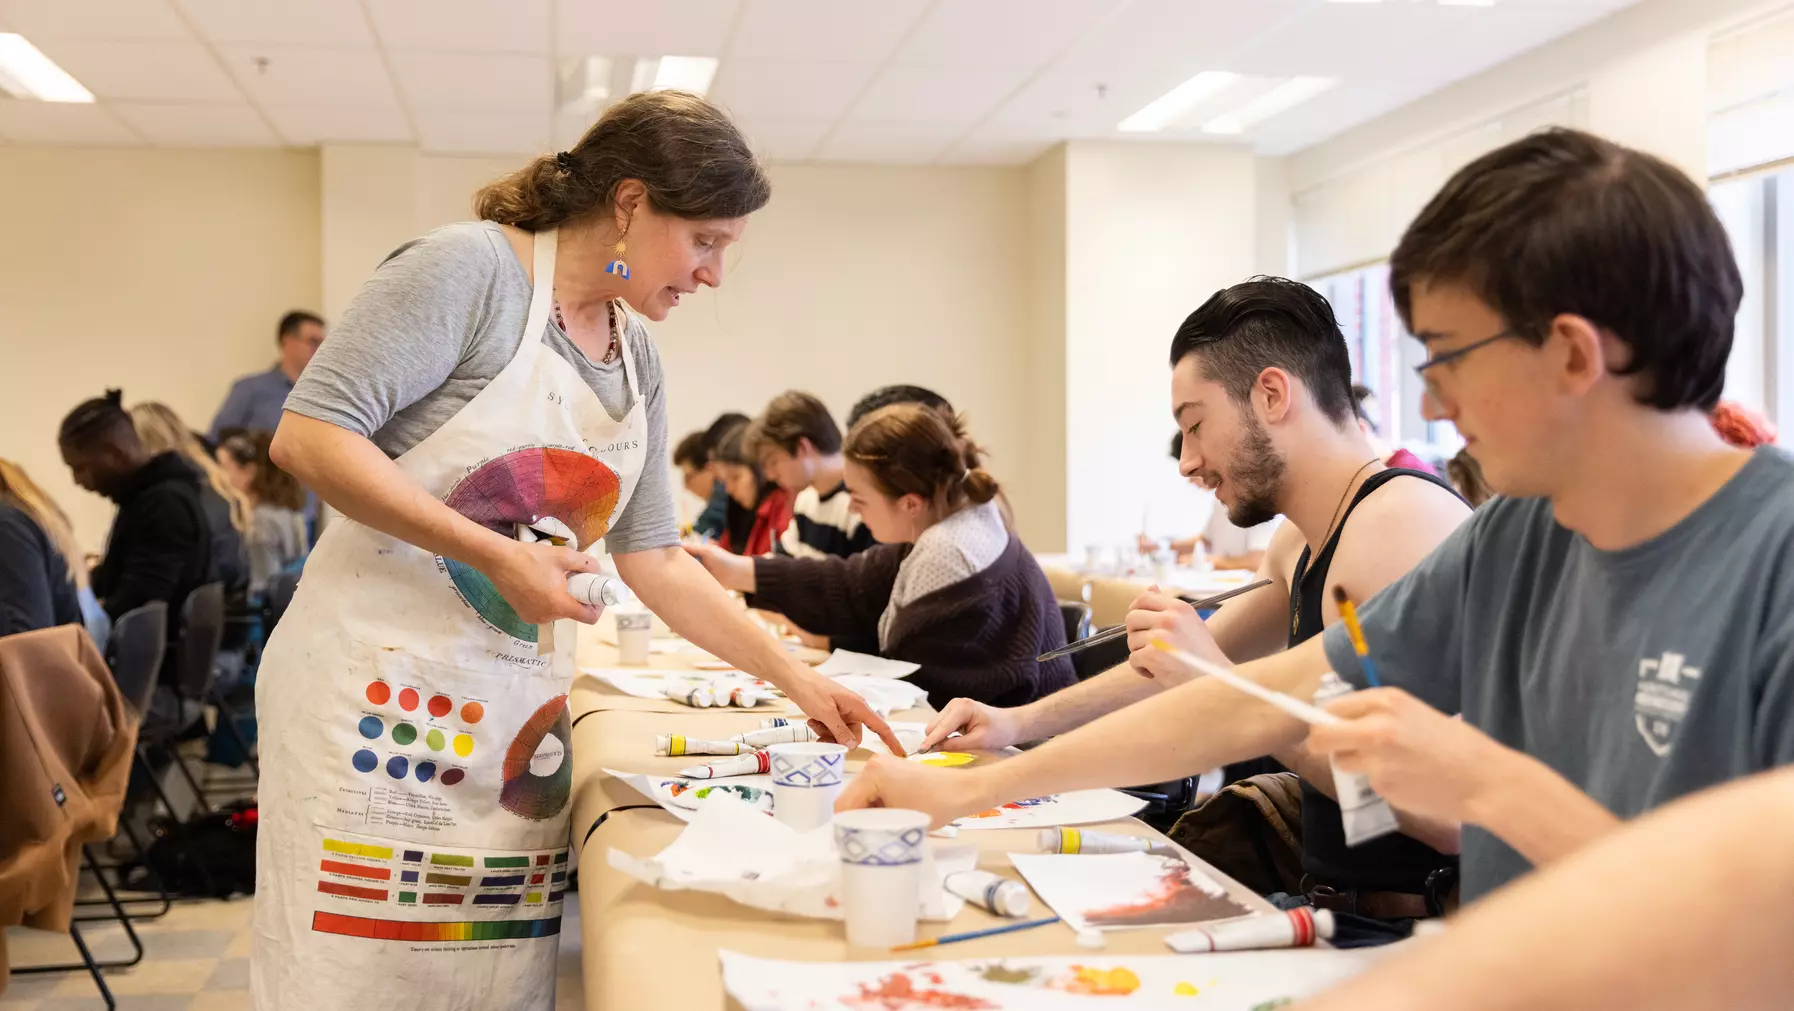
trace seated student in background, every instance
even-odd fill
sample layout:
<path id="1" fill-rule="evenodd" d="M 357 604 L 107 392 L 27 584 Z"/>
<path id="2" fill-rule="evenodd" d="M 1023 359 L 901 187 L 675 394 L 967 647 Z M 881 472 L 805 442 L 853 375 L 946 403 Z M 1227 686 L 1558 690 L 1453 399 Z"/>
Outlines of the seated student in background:
<path id="1" fill-rule="evenodd" d="M 1065 644 L 1063 618 L 1046 577 L 1020 540 L 1006 527 L 994 502 L 998 484 L 981 466 L 980 453 L 959 422 L 927 407 L 903 404 L 879 409 L 863 418 L 850 432 L 845 445 L 846 479 L 856 510 L 880 544 L 848 558 L 737 558 L 709 546 L 690 549 L 725 586 L 751 594 L 750 605 L 779 613 L 818 635 L 877 643 L 881 655 L 922 665 L 907 680 L 927 690 L 934 706 L 960 695 L 999 705 L 1020 705 L 1070 685 L 1076 679 L 1067 657 L 1040 664 L 1034 657 Z"/>
<path id="2" fill-rule="evenodd" d="M 950 421 L 957 416 L 953 405 L 944 397 L 929 388 L 906 384 L 895 384 L 876 389 L 857 401 L 847 416 L 846 425 L 849 431 L 868 414 L 880 408 L 897 404 L 917 404 L 937 411 Z M 1005 492 L 998 490 L 996 503 L 1005 525 L 1008 529 L 1015 530 L 1015 515 L 1013 507 Z"/>
<path id="3" fill-rule="evenodd" d="M 1427 347 L 1425 415 L 1455 423 L 1498 494 L 1418 566 L 1359 610 L 1382 687 L 1331 703 L 1343 723 L 1312 728 L 1214 679 L 1198 679 L 1003 763 L 953 771 L 872 762 L 842 797 L 843 808 L 875 804 L 928 810 L 937 823 L 1008 800 L 1070 789 L 1157 781 L 1298 743 L 1361 774 L 1399 811 L 1426 821 L 1462 824 L 1463 897 L 1469 901 L 1615 831 L 1621 821 L 1705 787 L 1794 762 L 1794 459 L 1770 446 L 1746 453 L 1724 444 L 1706 417 L 1722 390 L 1742 286 L 1727 235 L 1699 187 L 1665 161 L 1575 130 L 1546 130 L 1492 151 L 1460 170 L 1407 230 L 1391 258 L 1391 288 L 1407 328 Z M 1309 699 L 1329 668 L 1361 687 L 1369 680 L 1342 627 L 1292 650 L 1239 668 L 1240 676 Z M 1162 677 L 1183 669 L 1149 641 L 1156 637 L 1222 659 L 1199 621 L 1138 636 L 1131 662 Z"/>
<path id="4" fill-rule="evenodd" d="M 250 504 L 250 521 L 245 537 L 249 566 L 249 592 L 252 600 L 264 596 L 270 578 L 303 559 L 309 547 L 303 510 L 305 494 L 297 480 L 274 464 L 269 456 L 272 434 L 259 431 L 227 437 L 219 448 L 218 463 L 233 486 Z"/>
<path id="5" fill-rule="evenodd" d="M 748 450 L 750 423 L 740 423 L 723 434 L 711 455 L 711 465 L 725 488 L 730 499 L 726 516 L 726 529 L 716 542 L 723 548 L 736 554 L 752 556 L 771 553 L 774 544 L 790 523 L 792 495 L 764 476 Z"/>
<path id="6" fill-rule="evenodd" d="M 850 507 L 850 495 L 845 484 L 841 433 L 823 402 L 808 394 L 791 390 L 773 399 L 750 431 L 755 440 L 747 451 L 758 459 L 762 472 L 793 496 L 793 520 L 775 546 L 776 554 L 798 558 L 847 557 L 875 544 L 872 534 Z"/>
<path id="7" fill-rule="evenodd" d="M 682 487 L 686 493 L 705 504 L 682 534 L 695 534 L 712 540 L 723 532 L 726 515 L 726 489 L 722 503 L 713 503 L 712 499 L 721 483 L 713 476 L 709 461 L 709 445 L 705 431 L 693 431 L 684 436 L 675 446 L 673 453 L 673 464 L 680 471 Z"/>
<path id="8" fill-rule="evenodd" d="M 1554 1007 L 1590 1011 L 1729 1011 L 1786 1009 L 1791 1001 L 1787 952 L 1794 947 L 1794 862 L 1788 859 L 1787 840 L 1794 836 L 1794 771 L 1780 769 L 1678 800 L 1487 899 L 1455 919 L 1443 935 L 1420 940 L 1361 975 L 1287 1011 L 1533 1011 Z"/>
<path id="9" fill-rule="evenodd" d="M 703 478 L 698 472 L 686 475 L 688 486 L 694 493 L 706 498 L 705 508 L 694 523 L 694 531 L 717 540 L 729 527 L 731 499 L 712 462 L 717 447 L 725 435 L 739 425 L 745 425 L 751 420 L 747 415 L 736 412 L 725 412 L 717 417 L 702 433 L 703 440 L 701 445 L 703 461 L 697 469 L 709 482 L 709 492 L 699 493 Z"/>
<path id="10" fill-rule="evenodd" d="M 103 651 L 110 623 L 88 586 L 86 564 L 66 514 L 12 461 L 0 459 L 0 636 L 71 623 L 85 625 Z"/>
<path id="11" fill-rule="evenodd" d="M 112 619 L 153 600 L 167 603 L 168 642 L 178 642 L 181 607 L 193 589 L 215 579 L 211 533 L 201 495 L 202 475 L 177 452 L 151 453 L 145 446 L 130 415 L 122 408 L 120 391 L 111 389 L 105 396 L 82 402 L 60 423 L 58 447 L 78 486 L 111 499 L 118 506 L 107 540 L 105 555 L 91 573 L 92 587 Z M 177 680 L 177 650 L 168 649 L 161 670 L 161 683 L 172 686 Z"/>
<path id="12" fill-rule="evenodd" d="M 199 492 L 210 530 L 214 577 L 223 583 L 227 598 L 240 601 L 249 588 L 250 570 L 243 538 L 250 525 L 250 502 L 232 483 L 193 431 L 189 429 L 173 410 L 160 402 L 147 401 L 134 404 L 128 411 L 145 449 L 152 456 L 167 452 L 176 452 L 204 478 Z"/>
<path id="13" fill-rule="evenodd" d="M 1206 526 L 1198 537 L 1170 540 L 1170 546 L 1182 564 L 1189 562 L 1200 542 L 1216 569 L 1241 569 L 1257 571 L 1282 519 L 1280 515 L 1248 528 L 1240 528 L 1230 521 L 1227 508 L 1216 499 L 1211 509 Z M 1179 431 L 1172 437 L 1170 455 L 1173 461 L 1181 461 L 1183 448 L 1183 432 Z M 1155 550 L 1158 543 L 1143 533 L 1138 544 L 1142 552 Z"/>
<path id="14" fill-rule="evenodd" d="M 1223 605 L 1206 623 L 1216 645 L 1234 663 L 1266 656 L 1314 639 L 1339 620 L 1332 590 L 1343 586 L 1357 601 L 1368 598 L 1411 569 L 1464 522 L 1470 511 L 1438 477 L 1385 467 L 1358 426 L 1351 406 L 1349 353 L 1328 301 L 1308 286 L 1284 279 L 1259 278 L 1219 291 L 1186 319 L 1171 342 L 1173 412 L 1183 430 L 1181 473 L 1216 492 L 1218 510 L 1249 530 L 1283 513 L 1258 574 L 1273 584 Z M 1341 922 L 1341 939 L 1360 943 L 1398 939 L 1407 933 L 1407 919 L 1440 913 L 1438 890 L 1448 891 L 1456 833 L 1422 826 L 1352 848 L 1344 845 L 1330 771 L 1297 746 L 1275 749 L 1277 764 L 1250 762 L 1264 752 L 1230 756 L 1229 779 L 1286 769 L 1301 775 L 1257 783 L 1263 791 L 1299 795 L 1303 870 L 1310 902 L 1396 924 Z M 931 725 L 924 747 L 962 730 L 966 747 L 997 748 L 1066 732 L 1143 699 L 1148 711 L 1170 702 L 1172 677 L 1149 678 L 1125 664 L 1024 708 L 1006 711 L 955 699 Z M 1153 591 L 1138 598 L 1125 620 L 1134 640 L 1201 622 L 1187 603 Z"/>
<path id="15" fill-rule="evenodd" d="M 1435 469 L 1417 456 L 1404 448 L 1391 449 L 1380 437 L 1380 429 L 1374 418 L 1377 406 L 1374 392 L 1362 384 L 1354 384 L 1352 389 L 1357 419 L 1367 438 L 1388 467 L 1414 470 L 1430 474 L 1436 474 Z"/>

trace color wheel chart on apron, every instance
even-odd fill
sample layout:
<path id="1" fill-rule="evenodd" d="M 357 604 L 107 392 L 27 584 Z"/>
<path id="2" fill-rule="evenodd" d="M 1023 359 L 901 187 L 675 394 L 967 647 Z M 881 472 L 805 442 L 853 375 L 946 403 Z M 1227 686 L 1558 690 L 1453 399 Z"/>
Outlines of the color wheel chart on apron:
<path id="1" fill-rule="evenodd" d="M 431 554 L 351 520 L 331 524 L 310 558 L 294 602 L 272 638 L 257 683 L 263 747 L 253 988 L 257 1008 L 374 1007 L 377 1000 L 411 1008 L 549 1008 L 569 856 L 567 818 L 572 782 L 567 697 L 575 672 L 573 622 L 555 622 L 547 645 L 475 567 Z M 523 527 L 586 551 L 600 540 L 632 496 L 645 462 L 645 414 L 619 306 L 621 358 L 634 403 L 623 419 L 612 418 L 574 368 L 541 341 L 548 324 L 556 235 L 545 231 L 534 242 L 535 287 L 523 340 L 513 360 L 449 422 L 395 461 L 409 476 L 460 514 L 508 537 Z"/>

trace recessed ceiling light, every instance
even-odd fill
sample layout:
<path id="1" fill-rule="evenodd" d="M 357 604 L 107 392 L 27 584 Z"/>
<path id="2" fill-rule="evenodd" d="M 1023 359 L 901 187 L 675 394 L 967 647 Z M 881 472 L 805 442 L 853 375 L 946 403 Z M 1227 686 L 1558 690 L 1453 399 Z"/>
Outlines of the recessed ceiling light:
<path id="1" fill-rule="evenodd" d="M 1203 132 L 1214 134 L 1238 134 L 1334 87 L 1338 82 L 1333 77 L 1297 76 L 1258 95 L 1231 112 L 1215 117 L 1202 126 Z"/>
<path id="2" fill-rule="evenodd" d="M 20 34 L 0 33 L 0 89 L 20 98 L 31 98 L 47 102 L 70 103 L 93 103 L 95 97 L 75 79 Z"/>
<path id="3" fill-rule="evenodd" d="M 1230 72 L 1204 71 L 1188 79 L 1120 122 L 1117 128 L 1125 132 L 1159 132 L 1188 111 L 1237 81 L 1240 75 Z"/>

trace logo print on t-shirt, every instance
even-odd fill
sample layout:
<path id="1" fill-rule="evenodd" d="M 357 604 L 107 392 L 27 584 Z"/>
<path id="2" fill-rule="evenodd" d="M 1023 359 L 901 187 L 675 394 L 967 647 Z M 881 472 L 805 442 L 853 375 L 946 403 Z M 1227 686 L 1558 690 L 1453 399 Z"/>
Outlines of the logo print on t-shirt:
<path id="1" fill-rule="evenodd" d="M 1685 666 L 1685 657 L 1680 653 L 1665 652 L 1658 658 L 1640 660 L 1638 684 L 1635 696 L 1635 717 L 1637 728 L 1647 744 L 1658 757 L 1665 757 L 1671 749 L 1673 738 L 1688 710 L 1693 690 L 1692 685 L 1683 683 L 1699 680 L 1701 669 Z"/>

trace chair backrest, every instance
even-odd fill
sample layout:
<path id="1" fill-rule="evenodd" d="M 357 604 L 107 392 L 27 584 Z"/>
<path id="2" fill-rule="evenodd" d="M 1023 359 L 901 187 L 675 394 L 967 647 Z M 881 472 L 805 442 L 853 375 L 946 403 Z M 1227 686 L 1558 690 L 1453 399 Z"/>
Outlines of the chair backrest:
<path id="1" fill-rule="evenodd" d="M 1109 578 L 1092 579 L 1086 598 L 1093 610 L 1093 620 L 1099 628 L 1122 623 L 1134 599 L 1147 590 L 1150 583 L 1132 580 Z"/>
<path id="2" fill-rule="evenodd" d="M 1088 599 L 1087 592 L 1089 578 L 1075 571 L 1051 566 L 1043 566 L 1042 571 L 1046 575 L 1056 597 L 1063 601 L 1084 601 Z"/>
<path id="3" fill-rule="evenodd" d="M 1093 611 L 1089 605 L 1080 601 L 1071 601 L 1060 599 L 1058 603 L 1064 621 L 1067 644 L 1089 637 L 1093 629 Z"/>
<path id="4" fill-rule="evenodd" d="M 294 597 L 301 576 L 302 568 L 292 568 L 277 572 L 269 578 L 265 593 L 266 598 L 265 611 L 266 617 L 264 634 L 270 633 L 283 615 Z"/>
<path id="5" fill-rule="evenodd" d="M 202 699 L 210 687 L 225 625 L 224 588 L 221 582 L 206 583 L 193 590 L 182 605 L 179 639 L 175 645 L 179 694 L 188 699 Z"/>
<path id="6" fill-rule="evenodd" d="M 155 687 L 167 644 L 167 603 L 160 601 L 153 601 L 122 615 L 113 626 L 106 652 L 106 658 L 120 692 L 139 714 L 147 712 L 151 695 Z"/>

